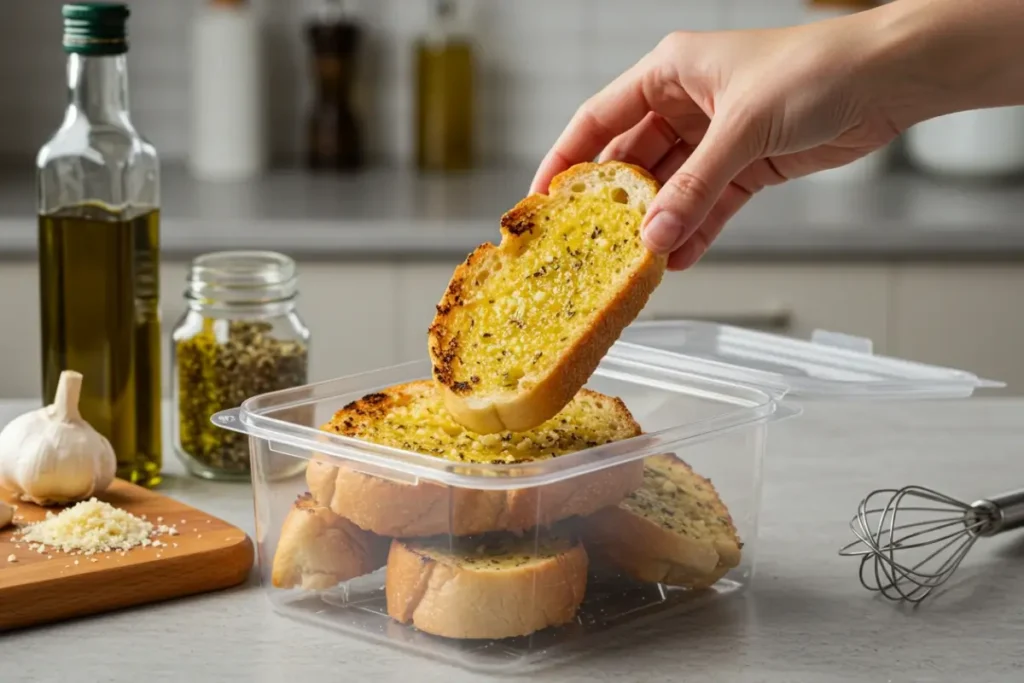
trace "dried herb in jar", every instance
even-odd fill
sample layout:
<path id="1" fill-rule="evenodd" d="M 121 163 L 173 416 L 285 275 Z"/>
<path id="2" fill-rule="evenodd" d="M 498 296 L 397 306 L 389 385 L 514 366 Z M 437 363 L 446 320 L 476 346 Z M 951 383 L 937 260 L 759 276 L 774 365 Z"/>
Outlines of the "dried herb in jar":
<path id="1" fill-rule="evenodd" d="M 181 448 L 199 462 L 215 469 L 231 472 L 249 472 L 249 445 L 247 436 L 220 428 L 211 423 L 210 418 L 215 412 L 237 407 L 248 398 L 263 393 L 299 386 L 307 382 L 308 348 L 302 341 L 276 339 L 271 333 L 272 325 L 264 322 L 234 321 L 221 321 L 206 319 L 202 331 L 196 335 L 176 342 L 178 385 L 179 437 Z M 226 334 L 217 335 L 215 325 L 226 326 Z"/>

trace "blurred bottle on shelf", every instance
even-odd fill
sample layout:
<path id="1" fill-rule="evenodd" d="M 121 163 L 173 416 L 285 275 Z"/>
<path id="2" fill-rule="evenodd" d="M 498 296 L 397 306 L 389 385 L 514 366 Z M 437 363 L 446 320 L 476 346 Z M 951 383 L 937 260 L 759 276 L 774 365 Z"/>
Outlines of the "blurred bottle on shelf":
<path id="1" fill-rule="evenodd" d="M 192 28 L 192 106 L 189 163 L 192 174 L 201 180 L 224 181 L 241 180 L 255 176 L 263 171 L 266 162 L 262 57 L 262 28 L 257 11 L 248 0 L 206 0 L 195 13 Z"/>
<path id="2" fill-rule="evenodd" d="M 811 179 L 819 181 L 843 183 L 868 181 L 883 176 L 890 167 L 892 155 L 892 145 L 888 145 L 848 164 L 837 168 L 819 172 L 810 176 Z M 804 23 L 810 23 L 853 14 L 862 11 L 871 9 L 885 3 L 880 0 L 808 0 L 805 5 Z"/>
<path id="3" fill-rule="evenodd" d="M 462 18 L 455 0 L 433 0 L 430 26 L 416 45 L 417 105 L 416 135 L 417 165 L 422 170 L 458 171 L 472 168 L 474 161 L 474 96 L 475 78 L 474 50 L 468 33 L 460 28 Z"/>
<path id="4" fill-rule="evenodd" d="M 363 31 L 341 0 L 327 0 L 318 15 L 307 23 L 306 33 L 314 64 L 315 98 L 308 115 L 307 132 L 307 166 L 314 170 L 332 170 L 347 171 L 362 168 L 364 160 L 361 126 L 356 114 L 354 103 L 357 54 L 363 37 Z"/>

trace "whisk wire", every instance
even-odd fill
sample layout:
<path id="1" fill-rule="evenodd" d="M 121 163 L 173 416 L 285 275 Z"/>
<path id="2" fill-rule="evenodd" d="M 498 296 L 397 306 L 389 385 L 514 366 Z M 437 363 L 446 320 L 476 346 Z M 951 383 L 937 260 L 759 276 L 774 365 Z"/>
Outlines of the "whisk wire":
<path id="1" fill-rule="evenodd" d="M 889 599 L 919 602 L 949 578 L 961 564 L 986 524 L 986 519 L 971 514 L 973 507 L 936 491 L 917 486 L 910 486 L 902 489 L 885 489 L 872 492 L 860 504 L 856 515 L 851 519 L 850 527 L 857 539 L 840 550 L 840 555 L 861 556 L 859 571 L 861 584 L 870 591 L 879 592 Z M 937 544 L 937 548 L 929 552 L 925 557 L 910 564 L 899 561 L 896 554 L 928 548 Z M 873 507 L 873 500 L 886 495 L 885 502 Z M 918 521 L 916 515 L 943 515 Z M 936 560 L 946 552 L 951 553 L 935 567 Z M 905 504 L 919 501 L 938 505 Z"/>

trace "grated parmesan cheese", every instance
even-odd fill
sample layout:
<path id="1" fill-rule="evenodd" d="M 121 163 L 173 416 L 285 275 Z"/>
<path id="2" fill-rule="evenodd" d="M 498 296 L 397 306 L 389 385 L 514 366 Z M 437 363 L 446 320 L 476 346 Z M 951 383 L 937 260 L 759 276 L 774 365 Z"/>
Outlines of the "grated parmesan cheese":
<path id="1" fill-rule="evenodd" d="M 133 547 L 150 545 L 152 536 L 171 533 L 173 528 L 162 525 L 157 526 L 128 512 L 92 498 L 65 509 L 58 514 L 48 512 L 45 520 L 25 527 L 21 533 L 21 540 L 35 545 L 41 554 L 45 547 L 53 547 L 65 553 L 90 556 L 96 553 L 118 551 L 122 554 Z"/>

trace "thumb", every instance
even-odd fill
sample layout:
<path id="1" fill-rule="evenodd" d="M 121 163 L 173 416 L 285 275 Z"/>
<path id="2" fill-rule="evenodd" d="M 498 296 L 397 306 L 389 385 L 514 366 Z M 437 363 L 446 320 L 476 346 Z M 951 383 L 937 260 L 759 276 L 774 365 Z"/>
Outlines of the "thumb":
<path id="1" fill-rule="evenodd" d="M 754 151 L 757 147 L 751 126 L 739 124 L 721 112 L 713 118 L 705 135 L 691 155 L 662 187 L 647 213 L 642 238 L 650 250 L 666 255 L 676 250 L 699 229 L 729 183 L 757 157 Z"/>

